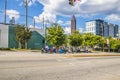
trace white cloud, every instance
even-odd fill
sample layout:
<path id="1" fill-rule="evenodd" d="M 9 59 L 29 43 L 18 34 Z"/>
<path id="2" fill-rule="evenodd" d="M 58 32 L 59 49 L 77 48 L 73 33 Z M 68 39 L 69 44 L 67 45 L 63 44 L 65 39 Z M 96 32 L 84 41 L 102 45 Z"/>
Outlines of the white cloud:
<path id="1" fill-rule="evenodd" d="M 57 15 L 53 14 L 47 12 L 43 12 L 43 13 L 38 16 L 39 17 L 36 16 L 34 17 L 36 21 L 36 22 L 40 23 L 38 22 L 43 22 L 44 19 L 45 22 L 54 23 L 56 20 L 56 16 Z"/>
<path id="2" fill-rule="evenodd" d="M 73 6 L 69 5 L 69 0 L 53 0 L 55 1 L 51 0 L 33 0 L 35 3 L 35 1 L 39 1 L 43 6 L 43 13 L 38 16 L 37 18 L 41 19 L 37 22 L 41 21 L 41 20 L 43 17 L 43 15 L 47 17 L 45 18 L 52 22 L 55 22 L 56 20 L 56 16 L 58 15 L 65 16 L 69 16 L 69 17 L 74 14 L 74 15 L 79 16 L 93 16 L 99 14 L 97 15 L 101 14 L 105 14 L 103 15 L 108 16 L 112 14 L 116 15 L 120 15 L 119 12 L 120 14 L 120 9 L 119 4 L 120 6 L 120 0 L 81 0 L 80 4 L 78 1 L 77 3 L 76 1 L 75 6 Z"/>
<path id="3" fill-rule="evenodd" d="M 53 0 L 55 1 L 51 0 L 40 0 L 38 1 L 44 5 L 44 9 L 43 9 L 46 13 L 46 11 L 51 13 L 55 13 L 57 15 L 61 15 L 68 16 L 72 14 L 75 14 L 80 16 L 82 13 L 82 15 L 91 14 L 97 14 L 102 13 L 106 14 L 110 12 L 112 10 L 116 10 L 117 12 L 117 8 L 119 8 L 120 1 L 118 0 L 82 0 L 79 5 L 79 3 L 75 3 L 77 4 L 74 6 L 70 6 L 68 3 L 70 2 L 67 0 L 68 1 L 64 0 Z M 117 2 L 117 6 L 116 4 Z"/>
<path id="4" fill-rule="evenodd" d="M 33 25 L 29 25 L 29 28 L 34 28 L 41 29 L 41 27 L 36 26 L 34 27 Z"/>
<path id="5" fill-rule="evenodd" d="M 120 19 L 120 15 L 112 14 L 110 15 L 109 15 L 105 18 L 106 20 L 115 21 L 119 21 Z"/>
<path id="6" fill-rule="evenodd" d="M 37 1 L 39 0 L 28 0 L 28 6 L 31 6 Z M 21 6 L 25 6 L 25 2 L 27 1 L 24 0 L 20 2 L 22 3 L 18 4 Z M 18 1 L 20 0 L 16 0 Z"/>
<path id="7" fill-rule="evenodd" d="M 54 14 L 52 15 L 57 15 L 70 16 L 74 14 L 78 16 L 82 16 L 83 14 L 83 16 L 87 15 L 91 15 L 90 16 L 94 14 L 98 14 L 102 13 L 108 15 L 112 13 L 112 14 L 115 13 L 119 13 L 120 11 L 120 6 L 119 8 L 120 2 L 120 0 L 80 0 L 80 2 L 76 1 L 78 2 L 75 2 L 75 6 L 73 6 L 69 5 L 69 0 L 53 0 L 55 1 L 51 0 L 29 0 L 29 4 L 28 4 L 29 6 L 33 5 L 36 1 L 38 1 L 44 6 L 43 11 L 43 13 L 52 14 L 50 15 Z"/>
<path id="8" fill-rule="evenodd" d="M 57 22 L 58 24 L 63 26 L 66 27 L 70 27 L 71 21 L 65 21 L 65 22 L 61 20 L 58 20 Z"/>
<path id="9" fill-rule="evenodd" d="M 61 25 L 61 24 L 65 23 L 61 20 L 58 20 L 57 23 Z"/>
<path id="10" fill-rule="evenodd" d="M 68 26 L 68 28 L 71 24 L 71 21 L 65 21 L 64 26 Z"/>
<path id="11" fill-rule="evenodd" d="M 33 25 L 29 25 L 29 28 L 34 28 L 34 26 Z"/>
<path id="12" fill-rule="evenodd" d="M 70 28 L 71 21 L 65 21 L 65 22 L 61 20 L 58 20 L 57 23 L 62 26 L 65 32 L 65 34 L 70 34 L 71 32 L 71 26 Z"/>
<path id="13" fill-rule="evenodd" d="M 10 9 L 12 10 L 6 10 L 6 12 L 10 19 L 12 19 L 13 16 L 16 20 L 19 19 L 20 15 L 18 11 L 14 10 Z"/>
<path id="14" fill-rule="evenodd" d="M 34 4 L 37 0 L 29 0 L 28 6 L 30 6 Z"/>
<path id="15" fill-rule="evenodd" d="M 71 27 L 66 27 L 64 28 L 65 34 L 70 34 L 71 32 Z"/>

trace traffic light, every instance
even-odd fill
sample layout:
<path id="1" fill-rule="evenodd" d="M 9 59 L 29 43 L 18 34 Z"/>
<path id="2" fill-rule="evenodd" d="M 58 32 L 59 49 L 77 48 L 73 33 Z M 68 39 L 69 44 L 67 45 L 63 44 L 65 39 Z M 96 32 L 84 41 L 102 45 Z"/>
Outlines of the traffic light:
<path id="1" fill-rule="evenodd" d="M 69 4 L 73 6 L 74 6 L 74 2 L 77 0 L 69 0 Z"/>

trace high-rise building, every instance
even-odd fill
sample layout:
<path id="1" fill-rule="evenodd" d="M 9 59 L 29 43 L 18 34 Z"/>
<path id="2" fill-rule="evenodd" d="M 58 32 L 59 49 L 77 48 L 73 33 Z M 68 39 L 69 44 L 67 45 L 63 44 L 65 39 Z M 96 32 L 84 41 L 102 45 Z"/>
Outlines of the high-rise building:
<path id="1" fill-rule="evenodd" d="M 103 20 L 97 19 L 98 20 L 93 20 L 86 22 L 86 33 L 92 33 L 96 35 L 101 35 L 102 36 L 104 32 L 103 29 Z"/>
<path id="2" fill-rule="evenodd" d="M 120 28 L 118 31 L 118 38 L 120 38 Z"/>
<path id="3" fill-rule="evenodd" d="M 73 14 L 71 21 L 71 33 L 73 33 L 76 29 L 76 19 L 74 15 Z"/>
<path id="4" fill-rule="evenodd" d="M 109 35 L 109 31 L 110 33 L 109 28 L 108 22 L 104 22 L 104 37 L 108 37 Z"/>
<path id="5" fill-rule="evenodd" d="M 108 26 L 109 26 L 109 30 L 107 31 L 109 31 L 109 35 L 113 37 L 115 37 L 116 33 L 115 35 L 115 28 L 114 24 L 109 23 Z"/>
<path id="6" fill-rule="evenodd" d="M 117 25 L 115 25 L 114 32 L 115 34 L 114 35 L 115 37 L 119 37 L 119 26 Z"/>
<path id="7" fill-rule="evenodd" d="M 110 23 L 104 21 L 100 19 L 96 19 L 96 20 L 87 21 L 86 24 L 86 33 L 92 33 L 96 35 L 99 35 L 105 37 L 111 36 L 112 37 L 117 37 L 118 33 L 118 25 L 117 25 Z"/>

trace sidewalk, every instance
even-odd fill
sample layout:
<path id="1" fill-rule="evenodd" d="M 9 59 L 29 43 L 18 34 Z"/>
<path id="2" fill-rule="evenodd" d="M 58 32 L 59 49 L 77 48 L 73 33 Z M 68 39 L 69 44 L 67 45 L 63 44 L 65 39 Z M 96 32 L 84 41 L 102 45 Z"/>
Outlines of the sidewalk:
<path id="1" fill-rule="evenodd" d="M 75 57 L 98 57 L 111 56 L 120 56 L 120 53 L 112 53 L 104 52 L 101 52 L 97 53 L 82 53 L 78 54 L 80 53 L 74 54 L 68 54 L 64 56 L 70 58 Z"/>
<path id="2" fill-rule="evenodd" d="M 0 58 L 5 57 L 18 57 L 18 58 L 22 57 L 20 58 L 24 57 L 22 58 L 26 57 L 37 58 L 35 57 L 39 58 L 37 57 L 42 58 L 46 58 L 46 57 L 50 58 L 65 57 L 95 57 L 110 56 L 120 56 L 120 53 L 114 53 L 110 52 L 112 53 L 104 52 L 100 52 L 86 53 L 77 53 L 71 54 L 73 53 L 68 53 L 64 54 L 63 52 L 63 54 L 55 53 L 50 54 L 48 53 L 42 53 L 39 51 L 33 51 L 29 50 L 27 51 L 0 51 Z"/>

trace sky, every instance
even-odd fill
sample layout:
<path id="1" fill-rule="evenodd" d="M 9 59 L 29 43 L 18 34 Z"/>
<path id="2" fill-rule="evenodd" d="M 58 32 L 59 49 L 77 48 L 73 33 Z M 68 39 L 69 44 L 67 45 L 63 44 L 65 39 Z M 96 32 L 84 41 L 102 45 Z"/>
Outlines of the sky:
<path id="1" fill-rule="evenodd" d="M 82 0 L 80 1 L 76 0 L 76 3 L 75 1 L 74 6 L 69 5 L 69 0 L 28 0 L 28 23 L 29 27 L 33 27 L 33 20 L 35 19 L 37 29 L 38 28 L 42 28 L 43 17 L 44 15 L 44 20 L 47 24 L 47 26 L 48 26 L 53 23 L 57 23 L 63 27 L 66 33 L 70 33 L 70 23 L 72 15 L 75 15 L 77 23 L 77 29 L 81 29 L 82 27 L 84 31 L 85 27 L 85 22 L 91 20 L 98 19 L 102 19 L 106 21 L 107 22 L 111 22 L 111 23 L 120 25 L 120 9 L 119 4 L 120 6 L 120 0 Z M 12 17 L 15 17 L 16 23 L 23 24 L 25 24 L 25 7 L 24 0 L 7 0 L 7 22 L 9 22 Z M 4 22 L 4 0 L 0 0 L 0 22 Z"/>

